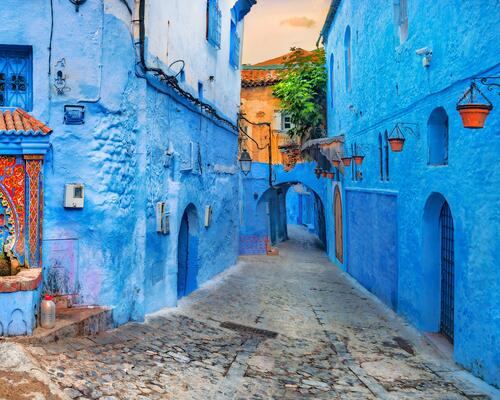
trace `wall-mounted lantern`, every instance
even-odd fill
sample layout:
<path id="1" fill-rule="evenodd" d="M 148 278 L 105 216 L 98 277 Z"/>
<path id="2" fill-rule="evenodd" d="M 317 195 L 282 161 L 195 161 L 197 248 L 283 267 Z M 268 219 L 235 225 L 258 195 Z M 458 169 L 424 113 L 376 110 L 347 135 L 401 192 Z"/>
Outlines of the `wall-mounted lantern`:
<path id="1" fill-rule="evenodd" d="M 388 137 L 388 141 L 393 152 L 401 152 L 403 149 L 405 141 L 405 134 L 413 135 L 418 137 L 418 124 L 414 123 L 398 122 L 394 127 Z M 415 128 L 414 130 L 412 127 L 413 125 Z"/>
<path id="2" fill-rule="evenodd" d="M 493 104 L 491 102 L 478 87 L 475 79 L 473 79 L 470 86 L 459 100 L 456 107 L 461 116 L 464 128 L 473 129 L 483 129 L 487 116 L 493 108 Z M 492 83 L 488 82 L 488 79 L 500 79 L 500 77 L 481 77 L 483 78 L 476 78 L 491 91 L 494 86 L 500 87 L 500 85 L 496 83 Z"/>
<path id="3" fill-rule="evenodd" d="M 241 152 L 239 160 L 240 164 L 241 170 L 246 177 L 249 173 L 250 173 L 252 165 L 252 160 L 250 155 L 246 149 L 242 149 L 244 150 Z"/>

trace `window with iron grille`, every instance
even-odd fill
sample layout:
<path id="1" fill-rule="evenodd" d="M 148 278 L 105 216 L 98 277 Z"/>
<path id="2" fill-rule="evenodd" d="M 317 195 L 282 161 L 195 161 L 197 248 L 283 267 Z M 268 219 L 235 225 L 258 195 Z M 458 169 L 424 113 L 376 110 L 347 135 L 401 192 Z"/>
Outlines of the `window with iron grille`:
<path id="1" fill-rule="evenodd" d="M 27 111 L 32 111 L 32 48 L 29 46 L 0 45 L 0 107 L 19 107 Z"/>
<path id="2" fill-rule="evenodd" d="M 231 21 L 230 40 L 230 63 L 235 69 L 239 68 L 240 60 L 240 45 L 241 47 L 240 39 L 238 35 L 236 23 L 233 21 Z"/>
<path id="3" fill-rule="evenodd" d="M 206 36 L 207 41 L 215 48 L 220 49 L 221 41 L 221 18 L 222 20 L 221 12 L 219 8 L 217 0 L 207 0 Z"/>

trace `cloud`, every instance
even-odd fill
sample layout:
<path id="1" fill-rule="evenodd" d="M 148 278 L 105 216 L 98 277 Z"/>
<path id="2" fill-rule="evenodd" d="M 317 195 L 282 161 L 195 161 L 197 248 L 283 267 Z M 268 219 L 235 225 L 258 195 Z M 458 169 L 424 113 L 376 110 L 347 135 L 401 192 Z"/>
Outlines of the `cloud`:
<path id="1" fill-rule="evenodd" d="M 308 28 L 312 28 L 316 23 L 316 21 L 312 19 L 305 17 L 294 17 L 280 21 L 280 25 L 288 25 L 292 27 Z"/>

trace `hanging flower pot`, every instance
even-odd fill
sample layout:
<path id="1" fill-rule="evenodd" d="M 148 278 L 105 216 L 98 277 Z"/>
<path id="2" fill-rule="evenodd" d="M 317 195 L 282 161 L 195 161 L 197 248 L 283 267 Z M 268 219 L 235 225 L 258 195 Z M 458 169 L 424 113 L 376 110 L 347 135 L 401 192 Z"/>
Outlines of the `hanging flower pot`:
<path id="1" fill-rule="evenodd" d="M 347 167 L 351 165 L 352 158 L 350 157 L 342 157 L 342 163 Z"/>
<path id="2" fill-rule="evenodd" d="M 327 178 L 332 179 L 334 179 L 334 173 L 330 172 L 327 173 Z"/>
<path id="3" fill-rule="evenodd" d="M 486 119 L 493 107 L 492 103 L 490 101 L 479 89 L 474 81 L 473 81 L 457 104 L 457 109 L 461 116 L 464 128 L 473 129 L 480 129 L 484 128 Z M 475 91 L 487 102 L 483 103 L 478 101 Z"/>
<path id="4" fill-rule="evenodd" d="M 465 104 L 461 105 L 458 105 L 457 108 L 461 116 L 464 128 L 475 129 L 480 129 L 484 128 L 485 122 L 487 117 L 491 110 L 492 110 L 493 106 L 488 104 Z"/>
<path id="5" fill-rule="evenodd" d="M 394 137 L 388 139 L 390 145 L 393 152 L 401 152 L 403 149 L 405 138 Z"/>
<path id="6" fill-rule="evenodd" d="M 315 168 L 314 172 L 316 176 L 317 179 L 319 179 L 321 174 L 321 170 L 319 168 Z"/>
<path id="7" fill-rule="evenodd" d="M 365 156 L 360 155 L 357 155 L 353 156 L 353 158 L 355 162 L 356 165 L 361 165 L 363 163 L 364 157 Z"/>
<path id="8" fill-rule="evenodd" d="M 327 177 L 327 171 L 322 171 L 322 177 Z"/>
<path id="9" fill-rule="evenodd" d="M 335 168 L 338 168 L 340 165 L 340 160 L 333 160 L 332 163 Z"/>

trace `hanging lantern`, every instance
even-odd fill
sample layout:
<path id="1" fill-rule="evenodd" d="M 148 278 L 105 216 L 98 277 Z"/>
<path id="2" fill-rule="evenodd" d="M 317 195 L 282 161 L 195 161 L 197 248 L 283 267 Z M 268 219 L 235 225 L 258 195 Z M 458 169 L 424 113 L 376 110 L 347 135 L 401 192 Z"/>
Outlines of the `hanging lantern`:
<path id="1" fill-rule="evenodd" d="M 493 107 L 492 103 L 490 101 L 477 86 L 475 82 L 473 81 L 462 97 L 458 102 L 456 107 L 461 116 L 464 128 L 475 129 L 483 129 L 486 119 Z M 479 102 L 478 95 L 479 95 L 487 102 L 483 103 Z"/>
<path id="2" fill-rule="evenodd" d="M 246 177 L 249 173 L 251 169 L 252 164 L 252 160 L 250 155 L 246 149 L 243 149 L 243 150 L 240 155 L 239 162 L 240 162 L 241 170 Z"/>
<path id="3" fill-rule="evenodd" d="M 343 164 L 347 167 L 351 165 L 351 163 L 352 159 L 353 158 L 345 156 L 347 157 L 342 157 L 341 159 Z"/>

